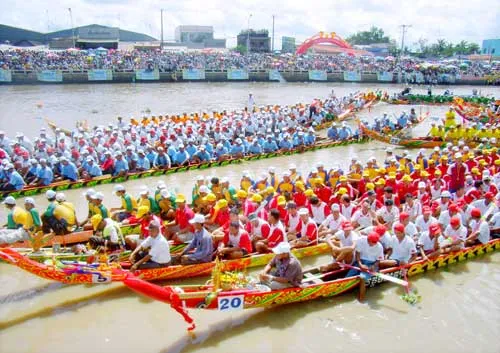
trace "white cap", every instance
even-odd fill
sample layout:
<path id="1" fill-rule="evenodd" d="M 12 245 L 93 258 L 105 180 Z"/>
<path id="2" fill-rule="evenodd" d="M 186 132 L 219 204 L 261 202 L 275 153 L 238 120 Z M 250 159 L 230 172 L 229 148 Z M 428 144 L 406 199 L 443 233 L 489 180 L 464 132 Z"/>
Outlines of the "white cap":
<path id="1" fill-rule="evenodd" d="M 83 193 L 83 196 L 88 196 L 90 197 L 95 194 L 95 190 L 91 188 L 92 189 L 89 189 Z"/>
<path id="2" fill-rule="evenodd" d="M 166 189 L 162 189 L 160 193 L 161 197 L 165 198 L 169 198 L 171 196 L 169 191 Z"/>
<path id="3" fill-rule="evenodd" d="M 56 200 L 61 202 L 66 200 L 65 194 L 63 193 L 57 193 L 56 196 Z"/>
<path id="4" fill-rule="evenodd" d="M 8 196 L 3 202 L 3 204 L 10 205 L 16 205 L 16 201 L 13 196 Z"/>
<path id="5" fill-rule="evenodd" d="M 204 176 L 200 175 L 198 176 L 197 176 L 196 180 L 199 181 L 204 181 Z"/>
<path id="6" fill-rule="evenodd" d="M 229 182 L 229 179 L 227 177 L 223 177 L 220 181 L 221 183 L 225 183 Z"/>
<path id="7" fill-rule="evenodd" d="M 51 199 L 56 197 L 56 192 L 52 190 L 48 190 L 45 194 L 45 195 L 47 199 Z"/>
<path id="8" fill-rule="evenodd" d="M 275 173 L 275 168 L 273 167 L 269 167 L 268 170 L 269 173 Z"/>
<path id="9" fill-rule="evenodd" d="M 289 169 L 292 170 L 297 168 L 296 164 L 293 163 L 289 165 Z"/>
<path id="10" fill-rule="evenodd" d="M 101 192 L 98 192 L 94 193 L 91 197 L 94 199 L 100 200 L 102 201 L 104 197 L 104 196 Z"/>
<path id="11" fill-rule="evenodd" d="M 34 206 L 35 206 L 35 202 L 33 198 L 29 197 L 27 198 L 25 198 L 24 203 L 26 204 L 30 204 Z"/>
<path id="12" fill-rule="evenodd" d="M 190 224 L 194 224 L 196 223 L 203 224 L 205 221 L 205 217 L 201 214 L 195 214 L 195 216 L 190 220 L 189 221 Z"/>
<path id="13" fill-rule="evenodd" d="M 340 211 L 340 208 L 339 204 L 335 204 L 335 203 L 331 205 L 332 212 L 333 211 Z"/>
<path id="14" fill-rule="evenodd" d="M 301 208 L 298 210 L 298 214 L 301 215 L 309 215 L 309 210 L 306 208 Z"/>
<path id="15" fill-rule="evenodd" d="M 205 185 L 201 185 L 203 186 L 200 186 L 199 191 L 201 193 L 208 193 L 210 192 L 209 188 Z"/>
<path id="16" fill-rule="evenodd" d="M 426 186 L 425 182 L 419 182 L 418 184 L 418 188 L 425 188 Z"/>
<path id="17" fill-rule="evenodd" d="M 273 253 L 277 254 L 281 254 L 290 253 L 291 249 L 290 244 L 287 242 L 280 242 L 277 246 L 272 249 Z"/>
<path id="18" fill-rule="evenodd" d="M 458 159 L 462 158 L 462 153 L 458 152 L 455 154 L 455 158 Z"/>
<path id="19" fill-rule="evenodd" d="M 143 186 L 142 188 L 141 186 L 140 195 L 146 195 L 149 191 L 147 187 L 146 186 Z"/>
<path id="20" fill-rule="evenodd" d="M 441 197 L 446 197 L 450 198 L 451 196 L 450 192 L 448 191 L 444 191 L 441 193 Z"/>
<path id="21" fill-rule="evenodd" d="M 119 184 L 120 185 L 115 185 L 114 187 L 114 191 L 116 192 L 125 191 L 125 189 L 123 185 Z"/>
<path id="22" fill-rule="evenodd" d="M 164 181 L 160 180 L 161 181 L 158 181 L 157 185 L 157 189 L 162 189 L 166 188 L 166 185 Z"/>

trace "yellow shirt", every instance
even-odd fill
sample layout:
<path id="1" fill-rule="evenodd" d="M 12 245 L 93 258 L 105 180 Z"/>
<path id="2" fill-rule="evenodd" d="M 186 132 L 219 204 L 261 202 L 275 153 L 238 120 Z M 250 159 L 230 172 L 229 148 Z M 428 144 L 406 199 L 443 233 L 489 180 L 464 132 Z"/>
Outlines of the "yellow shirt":
<path id="1" fill-rule="evenodd" d="M 252 184 L 249 180 L 242 180 L 240 184 L 242 190 L 243 190 L 248 192 L 249 188 L 253 185 Z"/>
<path id="2" fill-rule="evenodd" d="M 434 127 L 431 127 L 429 134 L 432 137 L 439 137 L 439 130 L 437 126 L 432 126 Z"/>
<path id="3" fill-rule="evenodd" d="M 20 225 L 25 229 L 28 229 L 32 227 L 33 223 L 27 211 L 17 206 L 15 206 L 12 212 L 12 218 L 15 224 Z"/>
<path id="4" fill-rule="evenodd" d="M 76 224 L 76 217 L 73 205 L 67 202 L 63 202 L 58 204 L 57 204 L 54 211 L 54 217 L 59 220 L 63 219 L 67 221 L 68 226 L 72 226 Z"/>

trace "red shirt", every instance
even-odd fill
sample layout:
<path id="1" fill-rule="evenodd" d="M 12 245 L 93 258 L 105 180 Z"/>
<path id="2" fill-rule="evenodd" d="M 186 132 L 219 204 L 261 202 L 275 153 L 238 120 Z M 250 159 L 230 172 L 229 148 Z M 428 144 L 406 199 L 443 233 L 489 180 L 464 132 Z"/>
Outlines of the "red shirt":
<path id="1" fill-rule="evenodd" d="M 218 210 L 217 214 L 215 218 L 215 223 L 220 226 L 222 226 L 229 222 L 230 218 L 229 208 L 228 210 L 227 208 L 224 210 Z"/>
<path id="2" fill-rule="evenodd" d="M 269 234 L 267 238 L 268 242 L 268 246 L 271 248 L 275 248 L 274 247 L 285 239 L 285 235 L 284 228 L 281 222 L 277 222 L 279 223 L 270 226 L 270 230 Z"/>
<path id="3" fill-rule="evenodd" d="M 239 231 L 239 240 L 238 247 L 241 249 L 245 249 L 248 254 L 252 253 L 252 246 L 250 238 L 248 233 L 240 228 Z M 231 245 L 235 246 L 230 241 L 230 236 L 228 231 L 224 236 L 223 241 L 223 242 L 226 246 Z"/>
<path id="4" fill-rule="evenodd" d="M 189 227 L 191 230 L 192 228 L 191 224 L 189 224 L 189 220 L 190 220 L 194 217 L 194 213 L 187 205 L 183 210 L 179 209 L 176 210 L 175 219 L 175 220 L 177 224 L 181 230 Z"/>
<path id="5" fill-rule="evenodd" d="M 306 195 L 302 192 L 296 192 L 293 196 L 294 202 L 296 203 L 297 207 L 297 208 L 306 207 L 307 205 L 307 199 Z"/>
<path id="6" fill-rule="evenodd" d="M 318 241 L 317 240 L 318 234 L 318 228 L 315 222 L 310 217 L 307 224 L 304 224 L 301 219 L 298 224 L 296 229 L 299 234 L 300 234 L 301 238 L 306 237 L 307 237 L 309 241 L 314 242 Z"/>

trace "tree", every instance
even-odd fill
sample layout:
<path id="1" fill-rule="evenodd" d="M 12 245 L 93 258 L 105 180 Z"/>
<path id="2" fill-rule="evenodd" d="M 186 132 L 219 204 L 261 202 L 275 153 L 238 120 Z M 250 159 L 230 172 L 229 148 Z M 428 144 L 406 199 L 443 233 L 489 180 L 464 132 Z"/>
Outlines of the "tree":
<path id="1" fill-rule="evenodd" d="M 237 45 L 235 49 L 234 47 L 234 51 L 238 52 L 243 55 L 247 53 L 247 47 L 244 45 Z"/>
<path id="2" fill-rule="evenodd" d="M 380 43 L 390 43 L 390 39 L 387 35 L 386 37 L 383 29 L 373 26 L 372 26 L 369 31 L 360 31 L 348 37 L 346 41 L 353 45 L 366 45 Z"/>

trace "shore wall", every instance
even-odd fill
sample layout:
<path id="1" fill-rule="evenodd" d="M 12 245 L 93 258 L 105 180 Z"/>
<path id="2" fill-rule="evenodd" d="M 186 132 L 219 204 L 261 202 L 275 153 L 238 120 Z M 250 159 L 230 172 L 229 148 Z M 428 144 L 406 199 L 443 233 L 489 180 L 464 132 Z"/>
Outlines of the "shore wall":
<path id="1" fill-rule="evenodd" d="M 241 81 L 266 82 L 276 81 L 285 82 L 305 82 L 309 81 L 324 82 L 340 82 L 379 83 L 399 83 L 397 75 L 385 79 L 377 73 L 372 72 L 350 73 L 354 76 L 346 75 L 346 72 L 304 71 L 279 71 L 271 72 L 267 70 L 251 71 L 247 72 L 243 70 L 240 76 L 232 77 L 232 73 L 227 71 L 199 71 L 203 74 L 194 78 L 180 71 L 170 72 L 154 72 L 156 75 L 150 73 L 142 75 L 133 71 L 108 71 L 108 77 L 104 76 L 91 80 L 88 71 L 63 71 L 51 72 L 45 77 L 34 71 L 11 71 L 3 77 L 9 77 L 5 80 L 0 80 L 0 85 L 47 84 L 117 83 L 138 82 L 235 82 Z M 462 76 L 441 84 L 452 85 L 488 85 L 487 78 Z"/>

